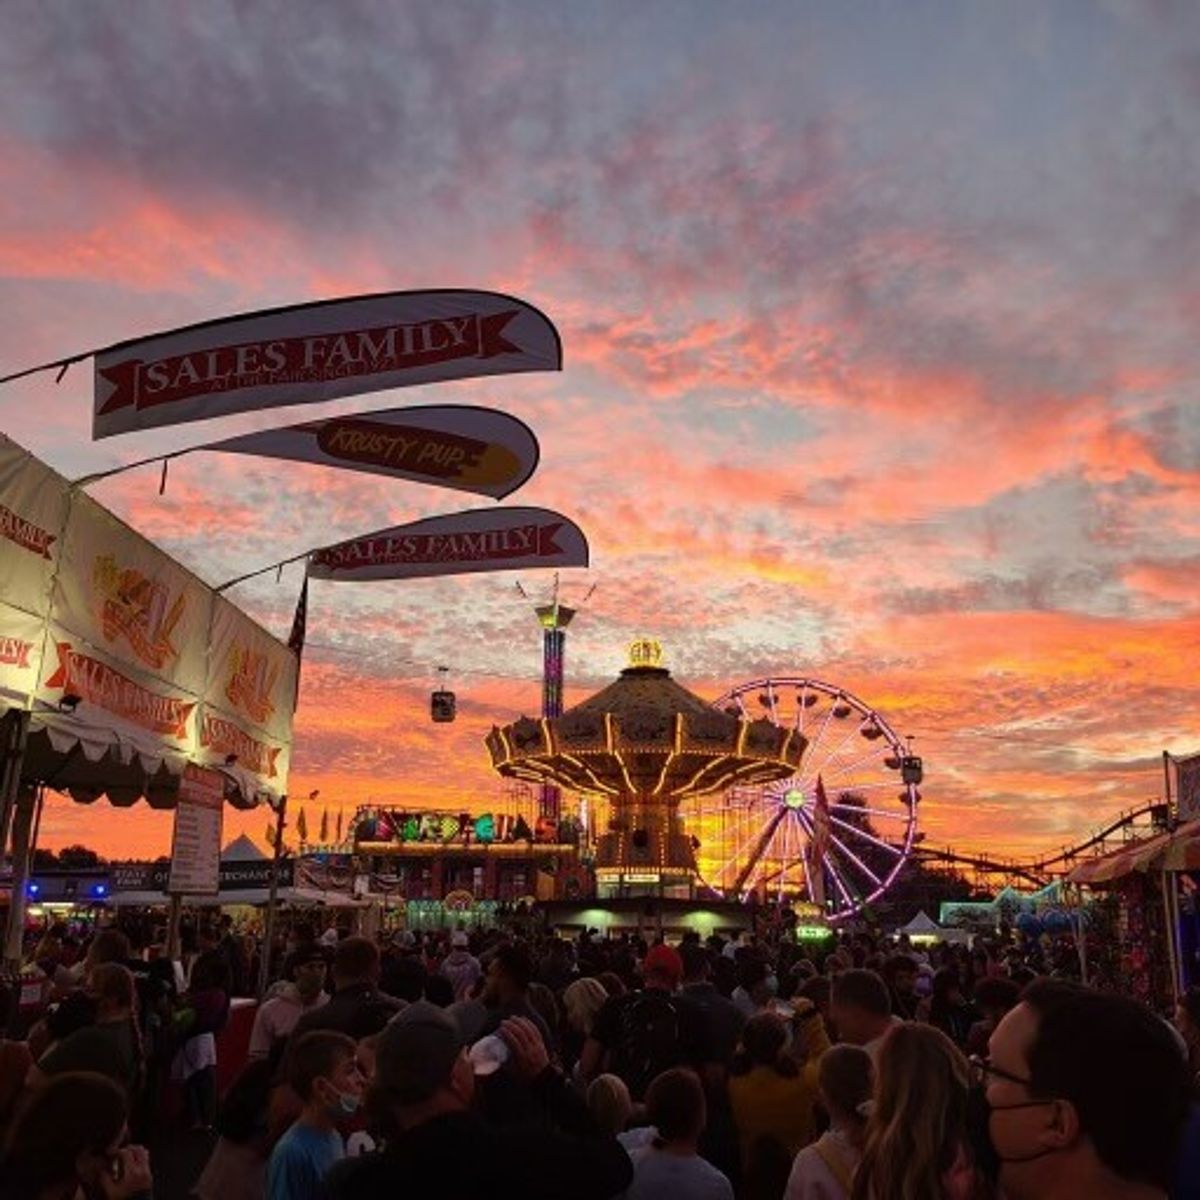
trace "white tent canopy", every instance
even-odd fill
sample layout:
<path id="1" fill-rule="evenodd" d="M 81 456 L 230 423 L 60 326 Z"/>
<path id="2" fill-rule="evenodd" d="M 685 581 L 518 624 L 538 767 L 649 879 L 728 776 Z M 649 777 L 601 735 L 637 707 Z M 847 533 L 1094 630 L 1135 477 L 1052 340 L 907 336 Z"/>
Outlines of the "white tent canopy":
<path id="1" fill-rule="evenodd" d="M 258 847 L 248 835 L 242 834 L 225 846 L 221 853 L 220 858 L 222 862 L 266 862 L 268 856 Z"/>
<path id="2" fill-rule="evenodd" d="M 941 935 L 945 932 L 923 909 L 898 932 L 911 936 L 936 936 Z"/>

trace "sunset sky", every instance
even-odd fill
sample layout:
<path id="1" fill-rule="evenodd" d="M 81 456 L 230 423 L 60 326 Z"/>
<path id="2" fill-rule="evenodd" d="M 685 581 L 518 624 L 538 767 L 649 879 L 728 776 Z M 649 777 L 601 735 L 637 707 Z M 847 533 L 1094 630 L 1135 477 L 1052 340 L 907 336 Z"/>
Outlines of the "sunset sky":
<path id="1" fill-rule="evenodd" d="M 419 403 L 486 403 L 522 417 L 541 438 L 541 469 L 510 502 L 558 507 L 589 531 L 594 567 L 563 579 L 568 601 L 597 588 L 570 632 L 568 704 L 608 681 L 636 635 L 660 638 L 677 677 L 705 696 L 764 674 L 810 674 L 855 691 L 911 736 L 927 764 L 922 821 L 930 842 L 1022 853 L 1061 845 L 1161 789 L 1161 751 L 1200 751 L 1200 337 L 1200 5 L 1154 0 L 1023 5 L 904 2 L 424 4 L 55 3 L 9 0 L 0 22 L 0 373 L 226 313 L 368 291 L 471 286 L 515 293 L 546 311 L 563 333 L 565 372 L 446 384 L 90 442 L 91 365 L 0 388 L 0 428 L 70 477 L 287 420 Z M 290 791 L 349 808 L 368 799 L 484 808 L 501 794 L 482 749 L 486 729 L 539 706 L 540 633 L 510 574 L 441 581 L 313 586 Z M 92 494 L 213 584 L 308 547 L 472 503 L 453 492 L 262 460 L 199 455 L 175 463 L 164 497 L 152 467 L 94 486 Z M 84 841 L 111 855 L 167 851 L 170 816 L 54 802 L 44 816 L 44 844 Z M 301 580 L 295 569 L 236 588 L 230 596 L 284 637 Z M 430 725 L 427 698 L 442 663 L 460 699 L 456 725 Z M 226 828 L 263 838 L 264 817 L 230 815 Z"/>

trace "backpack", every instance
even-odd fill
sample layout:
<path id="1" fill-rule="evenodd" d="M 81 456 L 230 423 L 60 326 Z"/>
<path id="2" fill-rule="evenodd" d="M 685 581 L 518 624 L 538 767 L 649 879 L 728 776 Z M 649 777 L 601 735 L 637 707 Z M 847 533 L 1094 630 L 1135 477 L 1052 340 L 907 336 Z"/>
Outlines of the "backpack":
<path id="1" fill-rule="evenodd" d="M 662 991 L 649 989 L 635 994 L 623 1007 L 619 1018 L 618 1033 L 611 1051 L 610 1070 L 624 1080 L 634 1100 L 641 1100 L 650 1082 L 660 1073 L 679 1063 L 680 1015 L 677 1001 Z"/>

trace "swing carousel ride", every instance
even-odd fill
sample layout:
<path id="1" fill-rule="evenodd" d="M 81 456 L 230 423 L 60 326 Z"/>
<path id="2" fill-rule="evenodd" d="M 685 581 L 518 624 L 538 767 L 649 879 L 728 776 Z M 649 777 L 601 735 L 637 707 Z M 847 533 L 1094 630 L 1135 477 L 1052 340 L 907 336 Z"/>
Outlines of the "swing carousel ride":
<path id="1" fill-rule="evenodd" d="M 608 818 L 596 838 L 594 866 L 600 898 L 650 894 L 683 899 L 704 892 L 734 901 L 757 897 L 817 904 L 832 922 L 844 920 L 882 896 L 899 873 L 914 844 L 922 767 L 881 714 L 844 689 L 811 677 L 775 677 L 735 687 L 711 705 L 675 682 L 662 664 L 661 646 L 646 639 L 631 646 L 630 663 L 615 682 L 558 717 L 526 718 L 492 730 L 485 741 L 495 769 L 505 777 L 543 786 L 553 785 L 607 804 Z"/>

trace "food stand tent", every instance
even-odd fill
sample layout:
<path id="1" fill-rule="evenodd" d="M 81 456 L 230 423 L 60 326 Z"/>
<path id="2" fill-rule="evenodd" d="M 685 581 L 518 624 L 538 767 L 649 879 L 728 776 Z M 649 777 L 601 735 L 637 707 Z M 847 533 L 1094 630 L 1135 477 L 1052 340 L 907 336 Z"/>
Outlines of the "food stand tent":
<path id="1" fill-rule="evenodd" d="M 286 791 L 298 662 L 292 651 L 163 551 L 17 444 L 0 434 L 0 731 L 5 770 L 0 785 L 0 841 L 13 821 L 14 878 L 23 879 L 27 864 L 29 795 L 43 787 L 67 793 L 85 804 L 103 797 L 122 808 L 143 799 L 156 808 L 174 808 L 183 769 L 192 762 L 223 774 L 227 801 L 241 808 L 278 800 Z"/>

